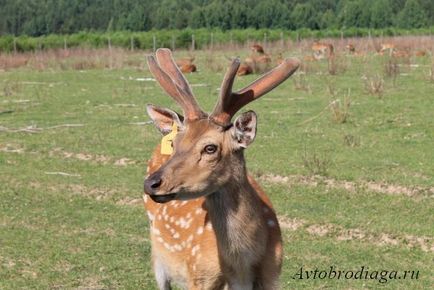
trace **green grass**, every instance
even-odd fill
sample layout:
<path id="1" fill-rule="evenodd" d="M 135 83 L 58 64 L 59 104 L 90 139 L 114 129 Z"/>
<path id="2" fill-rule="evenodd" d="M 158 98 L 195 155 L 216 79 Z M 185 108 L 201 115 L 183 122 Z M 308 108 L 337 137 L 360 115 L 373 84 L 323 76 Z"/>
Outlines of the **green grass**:
<path id="1" fill-rule="evenodd" d="M 387 194 L 358 187 L 355 192 L 319 183 L 316 187 L 302 182 L 288 185 L 268 181 L 262 182 L 280 216 L 303 221 L 304 225 L 295 230 L 284 230 L 285 256 L 282 278 L 283 289 L 317 288 L 346 289 L 429 289 L 433 282 L 433 253 L 419 245 L 406 244 L 409 236 L 426 239 L 425 244 L 433 248 L 433 193 L 428 190 L 434 186 L 433 120 L 434 84 L 426 80 L 429 58 L 416 60 L 419 67 L 402 67 L 395 85 L 386 77 L 384 94 L 381 99 L 365 92 L 361 78 L 364 73 L 383 72 L 382 59 L 372 56 L 365 60 L 349 57 L 347 71 L 331 77 L 327 74 L 326 63 L 313 64 L 305 76 L 312 92 L 297 91 L 291 79 L 262 99 L 246 107 L 259 113 L 258 139 L 246 152 L 249 170 L 257 175 L 310 175 L 319 163 L 324 164 L 324 178 L 361 184 L 368 182 L 421 189 L 413 197 L 402 194 L 398 188 L 394 194 Z M 150 120 L 145 114 L 145 104 L 151 103 L 179 110 L 154 82 L 142 82 L 133 79 L 151 76 L 148 72 L 126 67 L 118 70 L 92 70 L 82 71 L 51 69 L 36 71 L 25 68 L 0 73 L 0 126 L 14 130 L 32 125 L 43 129 L 36 134 L 0 131 L 0 289 L 34 288 L 95 288 L 156 289 L 150 263 L 150 247 L 146 214 L 140 203 L 146 161 L 161 137 L 153 126 L 132 124 Z M 357 270 L 364 266 L 372 270 L 420 270 L 419 280 L 396 280 L 382 284 L 374 280 L 298 280 L 293 278 L 302 266 L 304 270 L 327 269 L 331 266 L 344 270 Z M 196 58 L 200 72 L 187 76 L 193 86 L 193 90 L 204 109 L 211 110 L 216 100 L 223 73 L 211 71 L 205 64 L 205 52 L 198 52 Z M 334 98 L 327 90 L 328 84 L 333 86 L 341 100 L 350 88 L 351 103 L 348 120 L 341 124 L 334 122 L 328 105 Z M 340 240 L 339 231 L 358 229 L 373 238 Z M 337 230 L 321 236 L 309 233 L 309 227 L 333 225 Z M 385 234 L 400 240 L 398 244 L 376 242 Z M 254 80 L 257 76 L 248 76 L 235 81 L 238 88 Z M 49 127 L 67 123 L 85 125 L 81 127 L 53 128 Z M 133 162 L 124 167 L 116 163 L 124 157 Z M 358 141 L 351 146 L 344 140 L 349 136 Z M 49 172 L 65 172 L 74 176 L 50 175 Z M 225 52 L 214 56 L 224 62 Z M 311 168 L 304 166 L 310 161 Z"/>

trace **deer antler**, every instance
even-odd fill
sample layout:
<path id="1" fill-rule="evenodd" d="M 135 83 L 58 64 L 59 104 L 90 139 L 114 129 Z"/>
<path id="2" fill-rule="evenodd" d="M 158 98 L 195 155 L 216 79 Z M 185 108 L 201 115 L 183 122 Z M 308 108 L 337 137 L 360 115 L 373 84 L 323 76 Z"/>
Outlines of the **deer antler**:
<path id="1" fill-rule="evenodd" d="M 238 58 L 234 60 L 226 73 L 221 86 L 220 97 L 210 117 L 217 124 L 224 126 L 230 125 L 231 119 L 242 107 L 267 93 L 279 85 L 294 73 L 298 69 L 300 62 L 297 58 L 286 59 L 276 68 L 265 74 L 246 87 L 236 92 L 232 92 L 232 87 L 240 62 Z"/>
<path id="2" fill-rule="evenodd" d="M 156 51 L 156 58 L 152 55 L 147 58 L 149 69 L 162 88 L 179 104 L 182 109 L 187 120 L 193 120 L 205 117 L 207 116 L 200 108 L 195 98 L 187 81 L 174 62 L 171 51 L 169 49 L 161 48 Z"/>

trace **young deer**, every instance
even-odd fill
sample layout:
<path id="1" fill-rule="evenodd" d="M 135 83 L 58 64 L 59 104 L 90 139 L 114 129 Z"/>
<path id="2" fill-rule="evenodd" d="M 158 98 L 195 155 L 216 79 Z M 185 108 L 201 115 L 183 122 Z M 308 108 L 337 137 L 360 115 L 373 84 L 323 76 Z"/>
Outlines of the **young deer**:
<path id="1" fill-rule="evenodd" d="M 160 289 L 171 289 L 171 283 L 189 289 L 276 289 L 282 261 L 282 248 L 281 233 L 275 213 L 268 198 L 256 182 L 247 174 L 243 151 L 254 140 L 256 132 L 256 114 L 252 111 L 244 112 L 232 124 L 231 119 L 242 107 L 273 89 L 295 72 L 299 65 L 298 59 L 289 59 L 245 88 L 232 93 L 233 82 L 240 63 L 239 59 L 234 59 L 223 80 L 218 101 L 212 113 L 208 115 L 201 110 L 187 81 L 177 67 L 169 49 L 158 49 L 155 56 L 148 56 L 148 64 L 151 72 L 162 87 L 183 109 L 184 117 L 171 110 L 150 105 L 146 106 L 148 113 L 162 134 L 173 138 L 173 153 L 158 145 L 148 165 L 148 176 L 144 183 L 145 192 L 144 199 L 151 225 L 152 257 L 156 279 Z"/>

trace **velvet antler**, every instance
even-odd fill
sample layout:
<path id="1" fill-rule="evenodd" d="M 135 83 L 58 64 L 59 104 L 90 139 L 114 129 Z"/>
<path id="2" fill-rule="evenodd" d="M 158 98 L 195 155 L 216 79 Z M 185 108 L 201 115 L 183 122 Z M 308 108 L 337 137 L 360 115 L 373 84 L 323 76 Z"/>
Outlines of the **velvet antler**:
<path id="1" fill-rule="evenodd" d="M 171 51 L 169 49 L 161 48 L 156 51 L 156 58 L 152 55 L 147 58 L 149 69 L 162 88 L 179 104 L 182 109 L 187 120 L 194 120 L 208 116 L 200 108 L 195 98 L 187 81 L 174 62 Z"/>
<path id="2" fill-rule="evenodd" d="M 219 99 L 210 117 L 217 124 L 224 126 L 230 125 L 232 117 L 244 106 L 267 93 L 276 87 L 292 75 L 298 68 L 300 64 L 299 60 L 295 58 L 287 59 L 276 68 L 265 74 L 246 87 L 236 92 L 232 92 L 232 88 L 236 73 L 240 65 L 239 59 L 237 57 L 232 63 L 226 73 L 221 86 L 220 95 Z"/>

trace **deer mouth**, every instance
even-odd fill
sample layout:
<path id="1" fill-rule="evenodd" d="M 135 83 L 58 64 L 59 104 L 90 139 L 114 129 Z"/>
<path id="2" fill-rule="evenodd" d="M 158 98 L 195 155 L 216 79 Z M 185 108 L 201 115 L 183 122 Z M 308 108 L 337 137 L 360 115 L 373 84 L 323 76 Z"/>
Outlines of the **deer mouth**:
<path id="1" fill-rule="evenodd" d="M 165 203 L 170 201 L 174 199 L 176 199 L 175 198 L 177 194 L 175 193 L 170 193 L 172 194 L 158 195 L 149 195 L 151 199 L 155 202 L 160 203 Z"/>

